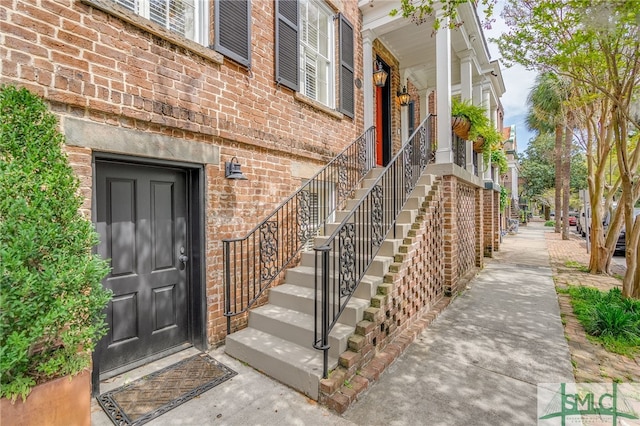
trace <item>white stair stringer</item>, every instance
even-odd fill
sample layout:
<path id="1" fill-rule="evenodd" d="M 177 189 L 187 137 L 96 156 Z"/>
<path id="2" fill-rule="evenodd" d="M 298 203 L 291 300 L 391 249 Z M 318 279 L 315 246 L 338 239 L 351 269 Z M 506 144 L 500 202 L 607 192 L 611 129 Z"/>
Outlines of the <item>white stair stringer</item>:
<path id="1" fill-rule="evenodd" d="M 315 299 L 314 278 L 315 250 L 302 253 L 299 265 L 286 271 L 284 283 L 269 290 L 269 304 L 250 310 L 247 328 L 227 336 L 225 352 L 317 401 L 319 386 L 323 370 L 322 352 L 313 348 L 314 334 L 314 311 Z M 398 218 L 395 230 L 383 243 L 372 265 L 352 296 L 329 336 L 329 371 L 337 366 L 339 356 L 348 348 L 348 339 L 355 331 L 355 325 L 363 319 L 364 311 L 371 306 L 371 298 L 375 295 L 403 240 L 407 235 L 426 197 L 431 193 L 435 177 L 431 175 L 422 175 Z M 369 188 L 381 171 L 375 168 L 363 182 L 363 188 Z M 316 246 L 326 242 L 327 236 L 318 236 L 315 240 Z M 358 203 L 356 199 L 346 203 L 347 208 Z M 345 212 L 336 212 L 336 219 L 345 217 Z M 328 224 L 327 229 L 333 231 L 337 225 Z M 358 189 L 357 194 L 361 196 L 366 192 Z M 335 259 L 335 255 L 330 254 L 331 264 Z"/>

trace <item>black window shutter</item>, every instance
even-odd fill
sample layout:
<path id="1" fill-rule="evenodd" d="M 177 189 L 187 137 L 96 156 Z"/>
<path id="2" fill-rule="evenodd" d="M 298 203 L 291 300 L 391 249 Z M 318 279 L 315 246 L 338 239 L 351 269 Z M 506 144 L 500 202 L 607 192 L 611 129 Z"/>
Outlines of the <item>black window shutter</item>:
<path id="1" fill-rule="evenodd" d="M 350 22 L 340 13 L 340 105 L 340 112 L 352 118 L 354 117 L 354 39 L 353 28 Z"/>
<path id="2" fill-rule="evenodd" d="M 277 83 L 290 88 L 299 92 L 299 55 L 298 32 L 298 0 L 275 0 L 276 12 L 275 53 L 275 77 Z"/>
<path id="3" fill-rule="evenodd" d="M 215 50 L 244 66 L 250 67 L 251 63 L 250 59 L 251 43 L 251 19 L 250 0 L 216 0 L 215 5 Z"/>

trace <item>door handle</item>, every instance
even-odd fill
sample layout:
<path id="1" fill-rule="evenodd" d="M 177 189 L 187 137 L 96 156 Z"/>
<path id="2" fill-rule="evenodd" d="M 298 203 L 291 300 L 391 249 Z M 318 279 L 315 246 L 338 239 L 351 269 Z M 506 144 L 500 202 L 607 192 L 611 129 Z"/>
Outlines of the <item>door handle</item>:
<path id="1" fill-rule="evenodd" d="M 187 256 L 183 254 L 179 256 L 179 261 L 184 264 L 188 261 L 188 256 Z"/>

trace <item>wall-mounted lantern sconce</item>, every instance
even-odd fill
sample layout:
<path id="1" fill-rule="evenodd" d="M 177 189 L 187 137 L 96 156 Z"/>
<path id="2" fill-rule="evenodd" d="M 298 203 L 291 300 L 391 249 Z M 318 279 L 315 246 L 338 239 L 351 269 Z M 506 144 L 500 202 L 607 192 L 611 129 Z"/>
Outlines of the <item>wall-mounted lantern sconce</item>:
<path id="1" fill-rule="evenodd" d="M 375 69 L 373 73 L 373 79 L 375 86 L 380 87 L 384 87 L 386 83 L 386 80 L 388 76 L 388 73 L 384 70 L 382 65 L 380 61 L 375 61 Z"/>
<path id="2" fill-rule="evenodd" d="M 410 96 L 407 90 L 406 86 L 403 86 L 403 89 L 401 93 L 397 93 L 397 96 L 401 106 L 405 106 L 409 104 L 410 100 Z"/>
<path id="3" fill-rule="evenodd" d="M 241 180 L 245 180 L 249 179 L 241 172 L 241 165 L 238 161 L 237 157 L 234 156 L 230 162 L 225 162 L 225 178 L 230 179 Z"/>

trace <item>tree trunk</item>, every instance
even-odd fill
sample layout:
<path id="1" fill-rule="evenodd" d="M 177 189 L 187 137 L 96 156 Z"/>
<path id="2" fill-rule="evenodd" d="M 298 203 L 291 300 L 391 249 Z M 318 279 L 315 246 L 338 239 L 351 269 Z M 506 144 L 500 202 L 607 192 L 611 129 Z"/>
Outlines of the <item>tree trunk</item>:
<path id="1" fill-rule="evenodd" d="M 631 232 L 626 232 L 626 251 L 625 255 L 627 268 L 626 273 L 623 279 L 623 296 L 640 299 L 640 268 L 637 266 L 640 265 L 640 251 L 638 248 L 640 245 L 640 215 L 635 218 Z"/>
<path id="2" fill-rule="evenodd" d="M 562 171 L 563 133 L 563 128 L 562 124 L 557 124 L 555 130 L 555 207 L 555 223 L 554 232 L 560 233 L 560 219 L 562 204 L 561 196 L 562 190 Z"/>
<path id="3" fill-rule="evenodd" d="M 571 164 L 570 158 L 573 138 L 572 121 L 570 113 L 567 113 L 567 125 L 565 130 L 563 152 L 562 177 L 562 240 L 569 240 L 569 225 L 568 221 L 570 193 L 570 186 Z"/>

